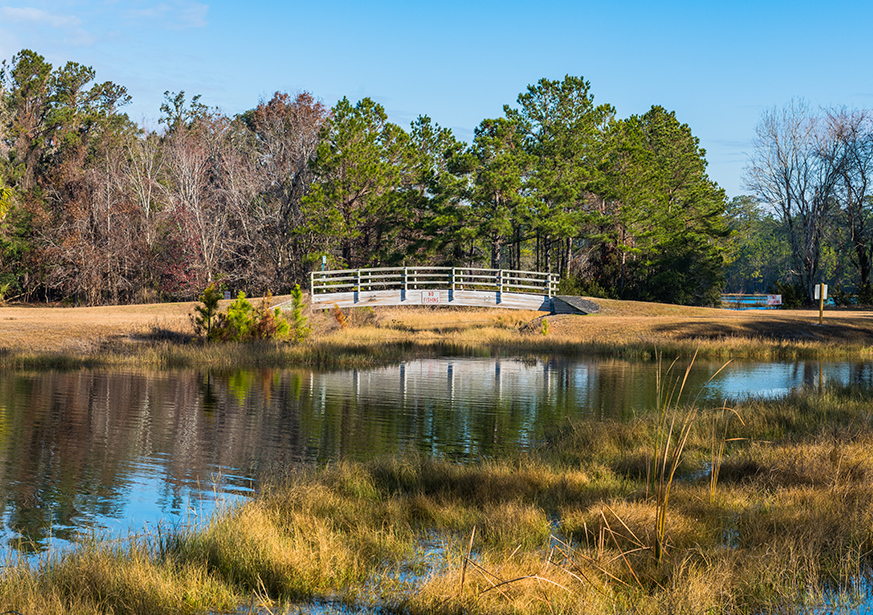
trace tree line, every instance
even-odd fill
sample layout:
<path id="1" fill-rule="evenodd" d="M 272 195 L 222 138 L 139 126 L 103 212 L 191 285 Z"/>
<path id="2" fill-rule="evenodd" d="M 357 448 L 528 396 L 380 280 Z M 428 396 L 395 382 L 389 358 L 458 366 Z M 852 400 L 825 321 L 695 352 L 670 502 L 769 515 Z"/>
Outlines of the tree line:
<path id="1" fill-rule="evenodd" d="M 210 283 L 249 294 L 287 293 L 326 257 L 330 268 L 429 264 L 539 270 L 560 273 L 564 291 L 590 295 L 691 304 L 716 304 L 732 249 L 732 222 L 724 192 L 707 176 L 705 153 L 687 125 L 661 106 L 620 120 L 610 104 L 595 104 L 588 81 L 573 76 L 531 84 L 499 118 L 482 120 L 468 145 L 425 115 L 405 129 L 389 121 L 382 106 L 367 98 L 354 103 L 344 98 L 329 109 L 310 93 L 278 93 L 233 118 L 182 92 L 166 92 L 157 130 L 136 126 L 122 110 L 131 99 L 123 85 L 97 81 L 94 70 L 71 61 L 55 69 L 37 53 L 24 49 L 0 67 L 0 288 L 11 298 L 96 304 L 195 298 Z"/>

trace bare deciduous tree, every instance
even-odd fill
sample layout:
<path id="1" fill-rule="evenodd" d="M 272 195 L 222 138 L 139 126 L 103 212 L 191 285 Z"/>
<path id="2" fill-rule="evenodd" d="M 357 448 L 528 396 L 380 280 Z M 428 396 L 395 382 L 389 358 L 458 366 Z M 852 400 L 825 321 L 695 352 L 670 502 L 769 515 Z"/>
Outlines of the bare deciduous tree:
<path id="1" fill-rule="evenodd" d="M 172 218 L 181 243 L 189 275 L 189 291 L 194 292 L 214 280 L 219 270 L 219 263 L 229 221 L 229 213 L 216 191 L 221 162 L 222 140 L 228 128 L 228 119 L 218 116 L 213 116 L 200 122 L 191 129 L 179 127 L 165 140 L 166 170 L 170 182 L 165 188 Z"/>
<path id="2" fill-rule="evenodd" d="M 783 108 L 765 111 L 757 127 L 752 160 L 746 170 L 746 186 L 777 212 L 785 226 L 790 243 L 796 273 L 805 289 L 811 294 L 819 272 L 822 240 L 829 221 L 842 161 L 839 142 L 832 138 L 824 122 L 810 110 L 809 105 L 801 100 L 793 100 Z"/>
<path id="3" fill-rule="evenodd" d="M 46 272 L 46 285 L 79 302 L 91 305 L 107 302 L 118 303 L 137 301 L 146 262 L 141 258 L 144 251 L 142 237 L 138 230 L 139 213 L 124 193 L 124 169 L 126 162 L 121 148 L 108 143 L 97 149 L 91 163 L 86 166 L 73 165 L 66 175 L 56 178 L 57 185 L 52 224 L 42 226 L 40 249 L 46 261 L 56 264 Z"/>
<path id="4" fill-rule="evenodd" d="M 146 248 L 151 249 L 154 243 L 156 218 L 160 208 L 159 200 L 161 189 L 159 180 L 163 165 L 163 154 L 158 137 L 152 133 L 131 136 L 124 145 L 124 151 L 126 155 L 126 163 L 123 168 L 124 186 L 131 200 L 140 212 L 142 224 L 141 228 Z"/>
<path id="5" fill-rule="evenodd" d="M 873 221 L 871 217 L 871 182 L 873 178 L 873 118 L 870 111 L 840 108 L 827 111 L 825 118 L 828 132 L 837 147 L 838 160 L 831 162 L 839 170 L 834 193 L 845 217 L 854 264 L 858 271 L 860 291 L 869 293 L 873 268 Z"/>
<path id="6" fill-rule="evenodd" d="M 248 123 L 254 134 L 261 185 L 261 198 L 253 202 L 249 213 L 253 227 L 258 230 L 252 237 L 252 244 L 263 255 L 269 258 L 272 271 L 261 273 L 276 290 L 288 290 L 305 275 L 304 258 L 308 252 L 306 236 L 298 233 L 303 221 L 301 201 L 308 191 L 313 178 L 310 163 L 319 144 L 319 133 L 327 117 L 327 108 L 305 91 L 292 98 L 289 94 L 277 92 L 269 101 L 260 103 L 250 116 Z"/>

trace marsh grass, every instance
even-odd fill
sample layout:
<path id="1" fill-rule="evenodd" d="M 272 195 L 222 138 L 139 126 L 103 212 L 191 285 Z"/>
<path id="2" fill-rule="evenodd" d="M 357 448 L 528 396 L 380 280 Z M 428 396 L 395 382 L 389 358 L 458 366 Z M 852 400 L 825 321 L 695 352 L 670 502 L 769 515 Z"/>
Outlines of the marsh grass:
<path id="1" fill-rule="evenodd" d="M 59 614 L 127 613 L 149 615 L 203 612 L 211 608 L 228 609 L 236 605 L 238 598 L 228 587 L 212 577 L 202 568 L 182 563 L 176 564 L 158 558 L 151 540 L 140 537 L 122 541 L 110 541 L 91 537 L 83 540 L 75 550 L 44 557 L 37 565 L 14 559 L 8 561 L 0 578 L 0 605 L 22 613 Z"/>
<path id="2" fill-rule="evenodd" d="M 668 507 L 662 508 L 646 470 L 663 421 L 656 412 L 628 424 L 594 420 L 566 422 L 539 451 L 465 465 L 415 456 L 296 469 L 272 478 L 256 498 L 222 512 L 201 528 L 187 527 L 118 544 L 96 539 L 84 541 L 76 550 L 34 564 L 10 561 L 0 579 L 0 607 L 26 613 L 203 613 L 252 603 L 275 610 L 294 601 L 318 599 L 399 613 L 722 613 L 811 612 L 817 605 L 853 605 L 867 592 L 873 543 L 873 391 L 832 387 L 819 391 L 802 391 L 774 401 L 749 401 L 732 410 L 698 408 L 698 418 L 677 431 L 684 443 L 679 465 L 667 462 L 671 484 Z"/>
<path id="3" fill-rule="evenodd" d="M 654 485 L 656 507 L 655 540 L 652 546 L 656 558 L 660 561 L 664 557 L 668 508 L 674 480 L 682 462 L 684 450 L 699 415 L 699 395 L 690 401 L 682 402 L 689 376 L 697 356 L 695 352 L 681 377 L 670 380 L 677 362 L 673 361 L 666 373 L 662 376 L 660 355 L 657 376 L 657 424 L 654 441 L 653 470 L 650 474 Z M 716 442 L 713 438 L 712 461 L 710 468 L 710 491 L 713 498 L 717 483 L 718 470 L 723 452 L 724 439 L 719 445 L 719 451 L 715 452 Z M 722 367 L 715 371 L 706 384 L 710 383 L 729 363 L 725 363 Z M 644 545 L 640 544 L 640 549 L 646 549 Z"/>

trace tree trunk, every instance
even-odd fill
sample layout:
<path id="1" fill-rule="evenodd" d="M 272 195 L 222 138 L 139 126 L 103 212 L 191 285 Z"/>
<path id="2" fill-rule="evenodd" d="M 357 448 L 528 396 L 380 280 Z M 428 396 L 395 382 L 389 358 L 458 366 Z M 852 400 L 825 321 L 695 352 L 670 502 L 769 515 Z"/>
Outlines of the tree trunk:
<path id="1" fill-rule="evenodd" d="M 546 273 L 551 273 L 551 240 L 549 235 L 546 235 L 543 239 L 543 262 L 544 268 Z"/>
<path id="2" fill-rule="evenodd" d="M 536 271 L 541 271 L 540 264 L 541 247 L 540 234 L 538 230 L 536 234 L 535 253 L 536 254 L 535 261 L 535 265 Z"/>
<path id="3" fill-rule="evenodd" d="M 491 269 L 500 269 L 501 260 L 502 236 L 498 235 L 493 238 L 491 244 Z"/>

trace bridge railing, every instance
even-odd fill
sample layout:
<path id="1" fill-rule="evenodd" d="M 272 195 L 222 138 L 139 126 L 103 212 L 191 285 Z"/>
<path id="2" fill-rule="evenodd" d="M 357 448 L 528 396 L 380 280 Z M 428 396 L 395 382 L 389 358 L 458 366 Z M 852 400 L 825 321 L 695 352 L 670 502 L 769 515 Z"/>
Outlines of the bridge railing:
<path id="1" fill-rule="evenodd" d="M 772 309 L 782 307 L 782 295 L 750 294 L 721 294 L 722 307 L 729 309 L 743 310 L 750 309 Z"/>
<path id="2" fill-rule="evenodd" d="M 393 268 L 367 268 L 311 272 L 311 289 L 313 295 L 342 292 L 361 292 L 383 290 L 431 290 L 438 289 L 492 291 L 503 293 L 519 293 L 540 294 L 551 297 L 555 294 L 557 283 L 556 274 L 520 270 L 450 267 L 397 267 Z"/>

